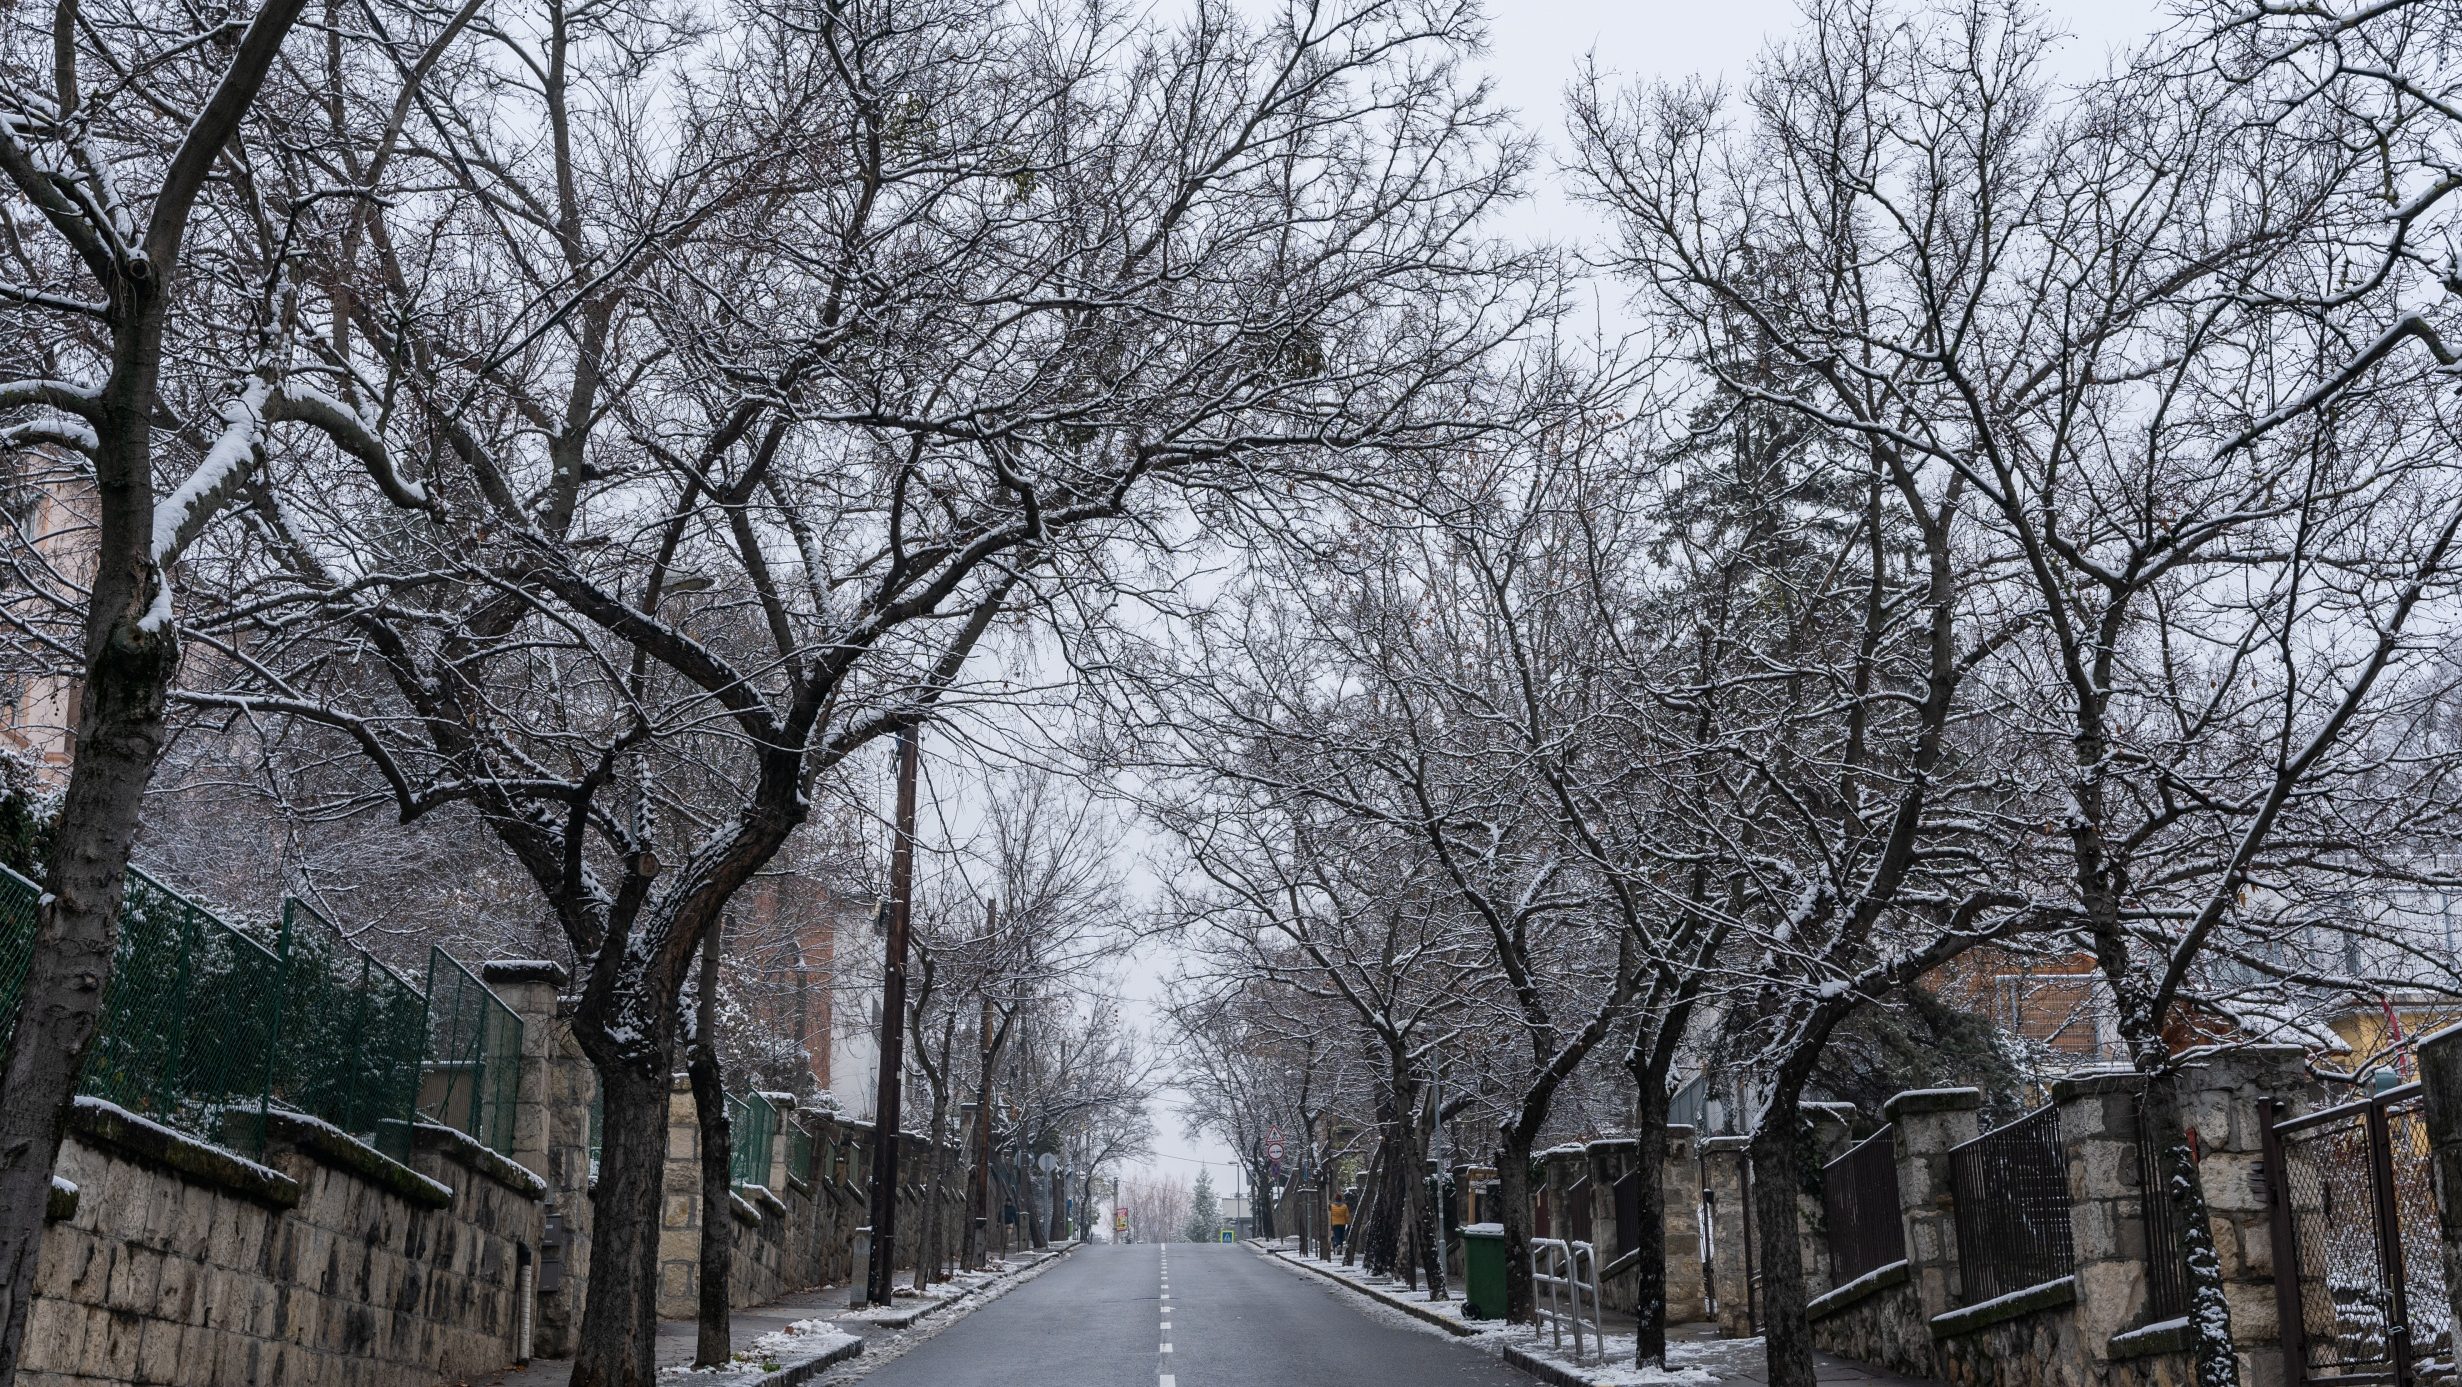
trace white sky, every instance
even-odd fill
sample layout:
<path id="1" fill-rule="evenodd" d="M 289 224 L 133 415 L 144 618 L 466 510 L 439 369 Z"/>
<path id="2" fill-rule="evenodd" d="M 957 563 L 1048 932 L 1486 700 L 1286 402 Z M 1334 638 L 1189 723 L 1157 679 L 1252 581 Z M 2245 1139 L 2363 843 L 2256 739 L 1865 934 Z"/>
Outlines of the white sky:
<path id="1" fill-rule="evenodd" d="M 1791 29 L 1799 9 L 1793 0 L 1489 0 L 1490 44 L 1480 63 L 1495 79 L 1498 99 L 1553 148 L 1562 147 L 1562 95 L 1586 55 L 1594 53 L 1600 70 L 1628 80 L 1674 79 L 1698 75 L 1740 85 L 1763 44 Z M 2085 80 L 2101 70 L 2115 52 L 2132 46 L 2166 22 L 2163 12 L 2145 0 L 2044 0 L 2044 8 L 2074 37 L 2062 56 L 2061 76 Z M 1224 1143 L 1184 1136 L 1178 1093 L 1159 1093 L 1152 1104 L 1160 1159 L 1148 1171 L 1192 1181 L 1201 1166 L 1211 1165 L 1219 1191 L 1232 1192 L 1231 1151 Z M 1508 229 L 1517 234 L 1578 241 L 1585 233 L 1581 217 L 1544 180 Z M 1127 964 L 1125 992 L 1132 1016 L 1141 1028 L 1160 1026 L 1156 1005 L 1174 960 L 1150 953 Z M 1131 879 L 1153 880 L 1141 863 Z"/>

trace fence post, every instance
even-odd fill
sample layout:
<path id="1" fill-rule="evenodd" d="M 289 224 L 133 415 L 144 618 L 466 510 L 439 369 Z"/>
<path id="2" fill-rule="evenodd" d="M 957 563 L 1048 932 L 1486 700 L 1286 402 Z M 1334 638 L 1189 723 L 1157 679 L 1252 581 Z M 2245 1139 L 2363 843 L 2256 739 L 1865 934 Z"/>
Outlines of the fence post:
<path id="1" fill-rule="evenodd" d="M 480 965 L 479 976 L 522 1020 L 517 1096 L 509 1157 L 546 1181 L 550 1233 L 542 1249 L 533 1351 L 545 1359 L 569 1357 L 575 1345 L 586 1281 L 590 1220 L 589 1113 L 597 1082 L 561 1011 L 561 995 L 570 978 L 561 966 L 545 960 L 491 960 Z"/>
<path id="2" fill-rule="evenodd" d="M 1706 1301 L 1699 1248 L 1700 1238 L 1701 1170 L 1693 1149 L 1696 1130 L 1688 1124 L 1670 1124 L 1667 1129 L 1665 1156 L 1658 1174 L 1662 1196 L 1662 1221 L 1666 1261 L 1665 1286 L 1668 1324 L 1692 1323 L 1701 1318 Z"/>
<path id="3" fill-rule="evenodd" d="M 2456 1325 L 2457 1352 L 2462 1352 L 2462 1025 L 2447 1027 L 2418 1042 L 2415 1047 L 2422 1087 L 2422 1112 L 2430 1145 L 2431 1183 L 2441 1227 L 2441 1246 L 2446 1288 L 2452 1303 L 2452 1324 Z"/>
<path id="4" fill-rule="evenodd" d="M 730 1218 L 729 1209 L 703 1209 L 701 1200 L 700 1131 L 688 1076 L 680 1073 L 671 1077 L 658 1258 L 657 1314 L 664 1319 L 692 1319 L 698 1315 L 699 1234 L 704 1220 Z"/>
<path id="5" fill-rule="evenodd" d="M 1886 1102 L 1882 1116 L 1895 1127 L 1894 1145 L 1910 1283 L 1915 1287 L 1922 1316 L 1927 1321 L 1957 1307 L 1960 1287 L 1949 1150 L 1978 1135 L 1982 1094 L 1977 1088 L 1904 1091 Z"/>
<path id="6" fill-rule="evenodd" d="M 1755 1331 L 1751 1297 L 1749 1206 L 1746 1183 L 1749 1137 L 1717 1135 L 1701 1142 L 1699 1160 L 1702 1184 L 1712 1222 L 1712 1258 L 1709 1275 L 1719 1333 L 1722 1338 L 1747 1338 Z"/>
<path id="7" fill-rule="evenodd" d="M 2089 1360 L 2088 1381 L 2109 1380 L 2112 1336 L 2140 1326 L 2147 1314 L 2149 1241 L 2138 1140 L 2137 1104 L 2145 1082 L 2134 1072 L 2087 1072 L 2054 1080 L 2050 1092 L 2056 1108 L 2071 1205 L 2071 1231 L 2079 1340 Z"/>
<path id="8" fill-rule="evenodd" d="M 2282 1328 L 2274 1281 L 2274 1252 L 2271 1211 L 2264 1160 L 2265 1098 L 2278 1095 L 2291 1099 L 2291 1112 L 2306 1111 L 2313 1082 L 2307 1075 L 2305 1050 L 2295 1044 L 2190 1049 L 2177 1057 L 2183 1068 L 2177 1079 L 2182 1113 L 2199 1155 L 2199 1177 L 2205 1193 L 2243 1387 L 2282 1387 L 2286 1377 L 2280 1351 Z"/>

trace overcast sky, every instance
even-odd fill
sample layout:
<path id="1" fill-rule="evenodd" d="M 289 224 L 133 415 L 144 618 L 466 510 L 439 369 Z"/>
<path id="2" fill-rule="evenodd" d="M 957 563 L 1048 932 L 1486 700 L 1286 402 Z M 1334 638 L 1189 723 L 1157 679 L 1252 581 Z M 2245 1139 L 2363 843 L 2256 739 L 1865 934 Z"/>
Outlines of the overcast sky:
<path id="1" fill-rule="evenodd" d="M 1603 72 L 1634 81 L 1698 75 L 1737 84 L 1748 78 L 1752 60 L 1767 42 L 1791 29 L 1799 7 L 1791 0 L 1489 0 L 1490 46 L 1482 61 L 1495 80 L 1499 99 L 1552 148 L 1562 147 L 1562 93 L 1589 54 Z M 2059 63 L 2062 76 L 2082 80 L 2102 70 L 2115 52 L 2132 47 L 2165 22 L 2160 8 L 2143 0 L 2049 0 L 2045 7 L 2073 37 Z M 1210 1165 L 1223 1192 L 1229 1193 L 1231 1151 L 1222 1143 L 1185 1137 L 1177 1093 L 1163 1093 L 1153 1103 L 1161 1159 L 1153 1169 L 1191 1180 L 1202 1165 Z M 1577 241 L 1583 233 L 1580 218 L 1549 186 L 1541 186 L 1513 223 L 1515 233 Z M 1151 1028 L 1161 1023 L 1154 1006 L 1173 960 L 1151 953 L 1128 964 L 1124 985 L 1139 1026 Z"/>

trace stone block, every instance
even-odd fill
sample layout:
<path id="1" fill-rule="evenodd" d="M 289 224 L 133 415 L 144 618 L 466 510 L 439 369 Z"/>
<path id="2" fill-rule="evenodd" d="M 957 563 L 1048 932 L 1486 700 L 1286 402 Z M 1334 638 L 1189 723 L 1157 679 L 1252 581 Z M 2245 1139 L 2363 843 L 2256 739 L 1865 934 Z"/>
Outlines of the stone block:
<path id="1" fill-rule="evenodd" d="M 149 1383 L 175 1384 L 184 1382 L 181 1355 L 183 1326 L 163 1321 L 147 1321 L 140 1330 L 136 1369 L 137 1381 Z"/>
<path id="2" fill-rule="evenodd" d="M 38 1298 L 28 1316 L 21 1362 L 22 1369 L 35 1373 L 76 1373 L 83 1369 L 88 1326 L 95 1314 L 83 1307 L 59 1301 Z"/>
<path id="3" fill-rule="evenodd" d="M 89 1322 L 85 1358 L 91 1373 L 107 1380 L 133 1382 L 137 1379 L 139 1350 L 147 1322 L 133 1312 L 109 1310 Z"/>

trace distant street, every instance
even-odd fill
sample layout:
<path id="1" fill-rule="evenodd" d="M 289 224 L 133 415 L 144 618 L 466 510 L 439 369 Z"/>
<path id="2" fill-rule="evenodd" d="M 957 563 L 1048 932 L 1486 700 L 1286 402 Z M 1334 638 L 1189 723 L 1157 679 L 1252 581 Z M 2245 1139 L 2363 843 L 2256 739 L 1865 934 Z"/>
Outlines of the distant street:
<path id="1" fill-rule="evenodd" d="M 980 1309 L 862 1380 L 870 1387 L 1384 1387 L 1530 1387 L 1530 1379 L 1483 1353 L 1375 1315 L 1354 1294 L 1264 1261 L 1244 1247 L 1177 1243 L 1087 1247 L 1024 1287 Z"/>

